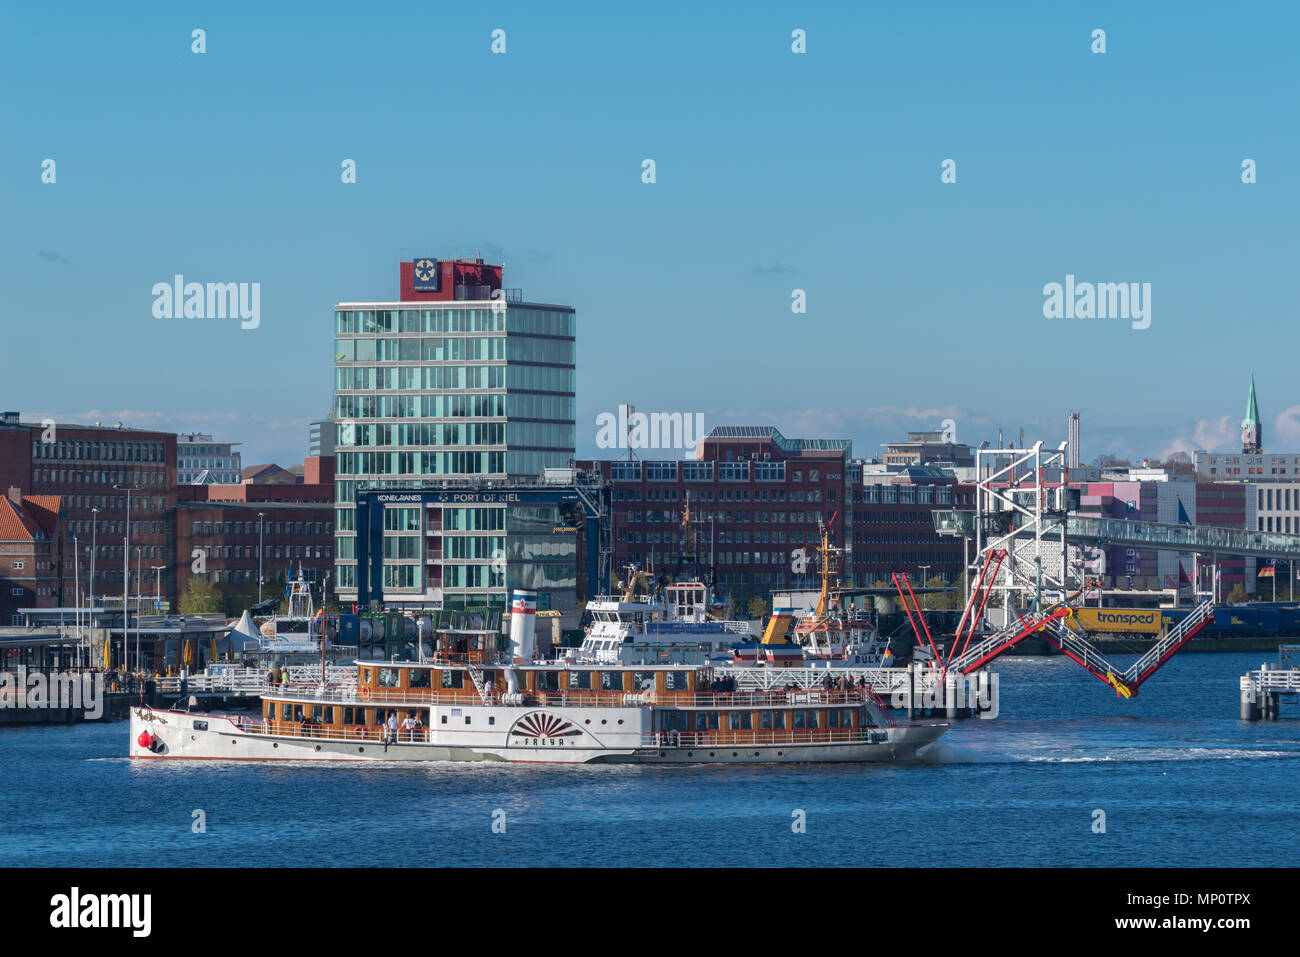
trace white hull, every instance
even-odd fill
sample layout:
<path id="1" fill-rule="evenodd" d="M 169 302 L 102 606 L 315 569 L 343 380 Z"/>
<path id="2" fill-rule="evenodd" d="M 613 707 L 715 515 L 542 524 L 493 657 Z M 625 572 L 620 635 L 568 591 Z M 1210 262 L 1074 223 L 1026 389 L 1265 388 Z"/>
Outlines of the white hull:
<path id="1" fill-rule="evenodd" d="M 148 760 L 413 762 L 417 761 L 503 761 L 517 763 L 735 763 L 884 762 L 915 760 L 917 751 L 935 740 L 948 728 L 946 724 L 916 725 L 876 729 L 873 741 L 710 744 L 706 741 L 670 746 L 643 746 L 639 730 L 610 735 L 637 739 L 627 747 L 601 746 L 589 731 L 574 735 L 573 739 L 527 738 L 496 731 L 482 740 L 467 742 L 465 733 L 433 733 L 432 741 L 385 743 L 381 740 L 351 740 L 250 732 L 225 716 L 152 711 L 133 707 L 130 720 L 130 758 Z M 144 730 L 159 742 L 156 750 L 141 745 L 138 739 Z M 576 723 L 584 713 L 601 713 L 578 711 L 566 716 Z M 506 740 L 490 744 L 487 737 Z M 536 743 L 505 743 L 510 740 Z"/>

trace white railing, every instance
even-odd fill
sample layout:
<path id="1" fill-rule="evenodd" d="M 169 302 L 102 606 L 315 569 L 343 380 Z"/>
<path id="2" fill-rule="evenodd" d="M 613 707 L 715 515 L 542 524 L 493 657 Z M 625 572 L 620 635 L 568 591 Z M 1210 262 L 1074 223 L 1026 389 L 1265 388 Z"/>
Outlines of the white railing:
<path id="1" fill-rule="evenodd" d="M 831 678 L 833 690 L 841 677 L 858 687 L 862 681 L 877 694 L 888 695 L 907 686 L 908 671 L 904 668 L 749 668 L 722 666 L 713 672 L 735 680 L 738 690 L 779 690 L 790 684 L 799 689 L 824 690 L 827 677 Z M 934 669 L 916 668 L 918 687 L 928 687 L 935 679 Z"/>
<path id="2" fill-rule="evenodd" d="M 319 666 L 297 666 L 281 670 L 289 676 L 289 683 L 272 684 L 266 681 L 268 670 L 222 665 L 212 665 L 204 672 L 188 676 L 185 680 L 186 692 L 242 693 L 256 695 L 309 686 L 319 686 L 321 673 Z M 326 686 L 339 689 L 356 688 L 356 670 L 354 666 L 327 666 L 325 672 Z M 170 676 L 159 679 L 158 685 L 163 694 L 180 694 L 181 680 L 179 676 Z"/>
<path id="3" fill-rule="evenodd" d="M 1275 669 L 1271 668 L 1248 672 L 1242 680 L 1243 685 L 1252 685 L 1257 692 L 1268 691 L 1278 693 L 1300 693 L 1300 669 Z"/>
<path id="4" fill-rule="evenodd" d="M 386 728 L 377 726 L 357 726 L 335 727 L 290 721 L 242 718 L 231 718 L 232 722 L 242 731 L 246 733 L 309 741 L 313 739 L 329 741 L 345 741 L 349 743 L 385 743 L 390 733 Z M 430 729 L 422 727 L 414 729 L 398 728 L 391 743 L 427 743 L 430 739 Z"/>
<path id="5" fill-rule="evenodd" d="M 668 749 L 741 749 L 756 746 L 858 743 L 883 743 L 888 740 L 887 730 L 876 728 L 819 729 L 675 731 L 642 732 L 640 745 L 645 748 Z"/>
<path id="6" fill-rule="evenodd" d="M 1214 602 L 1208 599 L 1198 605 L 1162 638 L 1158 641 L 1131 666 L 1124 673 L 1124 677 L 1131 681 L 1139 677 L 1173 648 L 1185 641 L 1187 634 L 1213 614 Z"/>

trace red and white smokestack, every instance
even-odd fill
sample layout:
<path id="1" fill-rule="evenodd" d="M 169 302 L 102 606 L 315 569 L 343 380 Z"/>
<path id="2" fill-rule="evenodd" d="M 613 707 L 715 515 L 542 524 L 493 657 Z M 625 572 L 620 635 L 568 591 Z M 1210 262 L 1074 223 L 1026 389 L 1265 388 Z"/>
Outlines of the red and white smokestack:
<path id="1" fill-rule="evenodd" d="M 536 592 L 517 589 L 512 594 L 510 629 L 511 658 L 532 661 L 535 651 Z"/>

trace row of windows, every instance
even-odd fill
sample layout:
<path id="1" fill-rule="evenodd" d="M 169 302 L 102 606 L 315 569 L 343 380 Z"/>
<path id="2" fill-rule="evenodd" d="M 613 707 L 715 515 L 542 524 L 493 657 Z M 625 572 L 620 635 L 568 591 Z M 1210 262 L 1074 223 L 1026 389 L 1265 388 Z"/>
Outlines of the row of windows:
<path id="1" fill-rule="evenodd" d="M 253 521 L 217 522 L 193 520 L 191 524 L 191 535 L 196 536 L 260 534 L 267 535 L 329 535 L 333 533 L 332 522 L 271 522 Z"/>
<path id="2" fill-rule="evenodd" d="M 681 711 L 663 711 L 658 714 L 658 729 L 662 731 L 717 731 L 724 727 L 728 730 L 795 730 L 826 728 L 830 729 L 849 728 L 853 727 L 853 709 L 793 709 L 789 711 L 781 710 L 752 712 L 748 711 L 730 712 L 708 711 L 693 712 Z"/>
<path id="3" fill-rule="evenodd" d="M 692 519 L 704 523 L 713 520 L 719 523 L 737 524 L 742 523 L 775 524 L 816 524 L 820 513 L 813 511 L 772 512 L 762 511 L 721 510 L 717 512 L 692 512 Z M 647 512 L 633 511 L 623 513 L 628 523 L 679 523 L 683 514 L 675 510 L 651 510 Z"/>
<path id="4" fill-rule="evenodd" d="M 505 365 L 464 366 L 460 365 L 439 365 L 435 366 L 352 367 L 336 368 L 336 390 L 400 391 L 470 389 L 500 389 L 505 387 L 507 378 Z M 396 414 L 380 412 L 380 415 Z"/>
<path id="5" fill-rule="evenodd" d="M 336 362 L 431 362 L 505 360 L 507 351 L 506 338 L 427 337 L 423 338 L 336 338 Z"/>
<path id="6" fill-rule="evenodd" d="M 867 504 L 933 504 L 948 505 L 953 504 L 953 491 L 950 485 L 866 485 L 855 491 L 855 501 Z M 970 505 L 970 493 L 958 494 L 956 505 Z"/>
<path id="7" fill-rule="evenodd" d="M 418 310 L 336 310 L 336 333 L 341 335 L 366 334 L 472 332 L 503 332 L 574 337 L 576 332 L 575 315 L 570 311 L 542 310 L 515 306 L 423 308 Z"/>
<path id="8" fill-rule="evenodd" d="M 505 451 L 486 452 L 404 452 L 382 453 L 337 453 L 336 458 L 339 475 L 425 475 L 432 476 L 498 474 L 504 472 Z M 355 481 L 336 481 L 336 501 L 342 502 L 355 501 Z M 359 457 L 355 460 L 343 458 L 353 454 Z"/>
<path id="9" fill-rule="evenodd" d="M 37 459 L 100 461 L 147 462 L 165 463 L 166 446 L 161 442 L 133 443 L 66 440 L 33 442 L 32 458 Z"/>
<path id="10" fill-rule="evenodd" d="M 93 536 L 126 535 L 126 525 L 125 521 L 97 521 L 93 519 L 88 521 L 80 520 L 68 521 L 66 527 L 69 532 L 89 538 Z M 157 521 L 133 521 L 131 523 L 131 532 L 132 536 L 163 534 L 166 530 L 165 523 Z"/>
<path id="11" fill-rule="evenodd" d="M 333 557 L 333 545 L 300 545 L 294 546 L 264 545 L 262 559 L 291 559 L 295 558 L 310 559 L 328 559 Z M 208 559 L 256 559 L 258 547 L 254 545 L 238 546 L 240 545 L 206 546 L 203 551 Z"/>
<path id="12" fill-rule="evenodd" d="M 157 486 L 164 485 L 165 473 L 161 471 L 139 471 L 135 472 L 37 469 L 34 473 L 38 481 L 53 484 L 79 484 L 130 485 L 136 487 L 152 485 Z"/>
<path id="13" fill-rule="evenodd" d="M 1270 510 L 1287 510 L 1300 509 L 1300 489 L 1295 489 L 1289 488 L 1262 488 L 1257 490 L 1259 508 Z"/>

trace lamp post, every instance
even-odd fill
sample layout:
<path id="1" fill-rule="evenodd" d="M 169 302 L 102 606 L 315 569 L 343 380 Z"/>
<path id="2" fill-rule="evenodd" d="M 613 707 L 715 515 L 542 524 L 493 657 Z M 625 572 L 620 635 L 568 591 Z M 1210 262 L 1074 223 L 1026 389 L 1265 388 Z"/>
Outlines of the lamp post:
<path id="1" fill-rule="evenodd" d="M 74 531 L 72 535 L 74 562 L 74 605 L 75 609 L 74 620 L 74 628 L 77 633 L 78 644 L 77 659 L 78 668 L 80 666 L 80 659 L 81 645 L 84 638 L 81 627 L 80 587 L 79 572 L 79 556 L 78 537 Z"/>
<path id="2" fill-rule="evenodd" d="M 130 518 L 131 492 L 140 490 L 139 487 L 114 484 L 113 489 L 126 492 L 126 514 L 124 546 L 123 616 L 123 666 L 127 666 L 128 650 L 127 644 L 128 626 L 128 609 L 130 538 L 131 529 Z"/>
<path id="3" fill-rule="evenodd" d="M 263 511 L 258 513 L 259 523 L 259 535 L 258 568 L 259 572 L 258 579 L 258 600 L 260 605 L 262 598 L 263 574 L 263 554 L 264 550 L 263 543 L 264 515 Z"/>
<path id="4" fill-rule="evenodd" d="M 141 598 L 140 592 L 141 578 L 141 570 L 140 566 L 141 558 L 141 547 L 137 545 L 136 550 L 137 594 L 136 639 L 136 673 L 140 672 L 141 655 L 140 642 L 140 624 L 141 608 L 140 604 Z"/>

